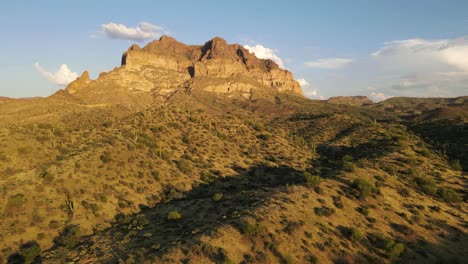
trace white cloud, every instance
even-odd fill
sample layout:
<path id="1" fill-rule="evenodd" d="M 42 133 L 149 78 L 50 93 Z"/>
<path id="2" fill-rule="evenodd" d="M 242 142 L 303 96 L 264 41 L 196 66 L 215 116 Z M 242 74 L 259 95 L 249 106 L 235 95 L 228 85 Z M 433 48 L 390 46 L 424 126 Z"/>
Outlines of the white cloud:
<path id="1" fill-rule="evenodd" d="M 310 85 L 304 78 L 301 78 L 296 81 L 301 85 L 302 89 L 303 88 Z"/>
<path id="2" fill-rule="evenodd" d="M 277 63 L 279 67 L 284 69 L 285 68 L 282 60 L 279 56 L 277 56 L 274 50 L 269 48 L 267 48 L 262 45 L 256 44 L 258 45 L 252 46 L 246 45 L 242 46 L 250 52 L 250 53 L 254 53 L 258 58 L 263 59 L 270 59 L 276 63 Z"/>
<path id="3" fill-rule="evenodd" d="M 384 93 L 396 94 L 400 96 L 435 97 L 449 97 L 465 95 L 468 88 L 468 38 L 463 38 L 430 40 L 424 39 L 412 39 L 393 41 L 387 43 L 381 48 L 372 54 L 371 67 L 370 71 L 377 71 L 376 75 L 388 76 L 388 78 L 381 80 L 380 86 L 386 86 Z"/>
<path id="4" fill-rule="evenodd" d="M 426 64 L 424 68 L 427 68 L 428 64 L 445 64 L 442 66 L 451 66 L 459 71 L 468 72 L 468 39 L 462 38 L 460 39 L 449 39 L 435 40 L 413 39 L 394 41 L 386 43 L 385 46 L 372 54 L 373 58 L 384 59 L 392 58 L 395 59 L 405 59 L 413 67 L 415 63 Z M 439 67 L 442 65 L 431 65 L 434 67 Z"/>
<path id="5" fill-rule="evenodd" d="M 152 24 L 147 22 L 143 22 L 139 23 L 139 25 L 134 28 L 121 24 L 111 22 L 106 24 L 102 24 L 101 27 L 106 36 L 110 38 L 137 41 L 141 42 L 149 39 L 153 39 L 158 38 L 163 34 L 168 34 L 163 27 Z"/>
<path id="6" fill-rule="evenodd" d="M 394 96 L 390 96 L 380 92 L 372 92 L 369 94 L 369 98 L 374 101 L 378 102 L 383 101 L 392 97 Z"/>
<path id="7" fill-rule="evenodd" d="M 313 61 L 305 62 L 306 66 L 311 68 L 328 69 L 337 69 L 341 68 L 350 63 L 354 60 L 350 59 L 344 58 L 323 58 L 325 59 L 320 59 Z"/>
<path id="8" fill-rule="evenodd" d="M 299 78 L 301 79 L 297 79 L 297 81 L 301 86 L 302 89 L 305 96 L 314 99 L 324 99 L 324 97 L 319 95 L 318 93 L 318 89 L 317 88 L 312 86 L 308 81 L 303 78 Z"/>
<path id="9" fill-rule="evenodd" d="M 40 74 L 48 80 L 60 86 L 67 85 L 71 82 L 75 80 L 79 76 L 76 72 L 72 72 L 68 67 L 66 64 L 62 64 L 58 70 L 54 73 L 52 73 L 43 68 L 37 61 L 35 64 L 36 69 L 38 70 Z"/>

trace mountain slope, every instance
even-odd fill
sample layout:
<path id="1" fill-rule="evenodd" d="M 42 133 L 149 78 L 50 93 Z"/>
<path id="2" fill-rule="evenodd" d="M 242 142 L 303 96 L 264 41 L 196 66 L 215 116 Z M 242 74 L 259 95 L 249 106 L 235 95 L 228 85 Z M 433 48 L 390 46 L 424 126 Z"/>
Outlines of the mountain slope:
<path id="1" fill-rule="evenodd" d="M 292 76 L 288 77 L 291 90 L 283 91 L 275 83 L 261 82 L 274 72 L 270 62 L 256 59 L 242 60 L 241 46 L 228 44 L 216 38 L 201 46 L 189 46 L 165 37 L 140 48 L 134 45 L 125 53 L 122 66 L 92 81 L 85 73 L 65 89 L 47 98 L 2 101 L 0 121 L 0 184 L 4 200 L 0 202 L 0 236 L 1 262 L 90 263 L 380 263 L 400 262 L 425 263 L 462 263 L 467 256 L 463 246 L 467 243 L 466 180 L 466 110 L 462 99 L 423 99 L 401 98 L 387 102 L 358 106 L 310 100 L 295 90 Z M 198 70 L 188 71 L 191 66 L 211 69 L 206 76 L 197 76 Z M 224 89 L 238 84 L 254 86 L 250 91 Z M 458 115 L 435 114 L 439 106 Z M 239 72 L 232 76 L 226 65 Z M 450 130 L 452 137 L 443 135 Z"/>

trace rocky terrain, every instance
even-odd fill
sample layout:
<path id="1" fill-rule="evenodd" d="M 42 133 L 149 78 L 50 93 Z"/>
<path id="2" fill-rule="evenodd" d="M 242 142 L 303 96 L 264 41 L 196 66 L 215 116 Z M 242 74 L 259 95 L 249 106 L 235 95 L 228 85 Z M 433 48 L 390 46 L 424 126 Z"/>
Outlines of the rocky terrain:
<path id="1" fill-rule="evenodd" d="M 450 98 L 392 98 L 376 104 L 365 97 L 340 97 L 322 101 L 304 98 L 300 87 L 290 72 L 280 68 L 272 61 L 259 59 L 239 45 L 215 38 L 202 45 L 187 45 L 165 36 L 142 47 L 133 44 L 122 56 L 122 65 L 92 81 L 87 72 L 63 89 L 46 98 L 14 99 L 0 98 L 0 191 L 4 199 L 0 200 L 0 263 L 463 263 L 467 256 L 467 225 L 468 97 Z"/>

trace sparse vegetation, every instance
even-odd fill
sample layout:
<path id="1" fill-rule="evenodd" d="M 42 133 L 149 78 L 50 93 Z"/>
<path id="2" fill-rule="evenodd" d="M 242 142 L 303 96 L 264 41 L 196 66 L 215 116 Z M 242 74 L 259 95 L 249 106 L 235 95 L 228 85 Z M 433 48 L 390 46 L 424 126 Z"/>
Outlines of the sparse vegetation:
<path id="1" fill-rule="evenodd" d="M 319 176 L 310 174 L 309 172 L 304 172 L 304 176 L 306 180 L 307 186 L 311 187 L 315 187 L 319 186 L 321 182 L 321 178 Z"/>
<path id="2" fill-rule="evenodd" d="M 214 202 L 215 201 L 216 202 L 221 201 L 222 197 L 223 199 L 223 194 L 221 193 L 215 193 L 212 198 Z"/>
<path id="3" fill-rule="evenodd" d="M 167 220 L 172 221 L 176 221 L 181 219 L 182 218 L 182 214 L 177 211 L 170 211 L 167 216 Z"/>
<path id="4" fill-rule="evenodd" d="M 46 98 L 36 101 L 43 109 L 16 112 L 6 104 L 0 103 L 0 173 L 3 181 L 0 191 L 6 199 L 1 203 L 0 262 L 7 261 L 12 255 L 31 263 L 41 260 L 45 263 L 83 262 L 170 263 L 319 263 L 323 262 L 374 263 L 440 261 L 451 255 L 466 259 L 460 246 L 467 227 L 464 222 L 466 202 L 464 189 L 466 157 L 464 127 L 460 119 L 432 120 L 427 113 L 437 108 L 428 108 L 425 100 L 403 107 L 406 99 L 394 98 L 399 102 L 390 105 L 385 102 L 354 107 L 322 101 L 311 101 L 302 97 L 279 92 L 273 95 L 254 90 L 249 99 L 233 90 L 225 97 L 191 87 L 187 87 L 156 104 L 144 100 L 162 99 L 141 92 L 137 100 L 124 99 L 118 104 L 76 103 L 64 97 L 59 100 Z M 436 107 L 455 109 L 457 113 L 465 113 L 462 107 L 466 99 L 459 103 L 445 99 Z M 179 82 L 185 86 L 208 84 L 208 78 L 187 81 L 184 76 Z M 164 70 L 145 65 L 145 75 L 162 74 Z M 34 247 L 17 247 L 29 239 L 38 239 Z M 249 78 L 232 81 L 255 85 L 255 80 Z M 230 77 L 209 84 L 224 86 Z M 114 83 L 104 88 L 114 91 Z"/>
<path id="5" fill-rule="evenodd" d="M 353 188 L 359 192 L 359 196 L 363 198 L 375 193 L 378 191 L 376 187 L 372 183 L 367 180 L 362 178 L 358 178 L 358 179 L 353 180 L 352 185 Z"/>

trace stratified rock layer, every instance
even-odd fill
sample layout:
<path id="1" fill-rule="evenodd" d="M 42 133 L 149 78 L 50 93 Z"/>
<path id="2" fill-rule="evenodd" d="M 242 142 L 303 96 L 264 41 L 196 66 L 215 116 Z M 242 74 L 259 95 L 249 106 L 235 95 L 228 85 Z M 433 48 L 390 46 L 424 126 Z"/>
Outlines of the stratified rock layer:
<path id="1" fill-rule="evenodd" d="M 206 91 L 227 94 L 231 96 L 238 95 L 245 98 L 252 98 L 252 93 L 263 94 L 274 94 L 278 92 L 291 92 L 302 96 L 302 91 L 298 82 L 294 80 L 291 72 L 281 69 L 274 61 L 260 59 L 238 44 L 227 44 L 224 39 L 216 37 L 202 45 L 187 45 L 179 42 L 172 37 L 164 36 L 158 40 L 154 40 L 142 48 L 135 44 L 129 47 L 122 57 L 121 66 L 109 72 L 100 74 L 97 80 L 91 81 L 86 71 L 66 88 L 67 92 L 87 103 L 98 104 L 118 104 L 142 107 L 148 106 L 159 99 L 167 98 L 179 90 L 190 91 Z"/>

